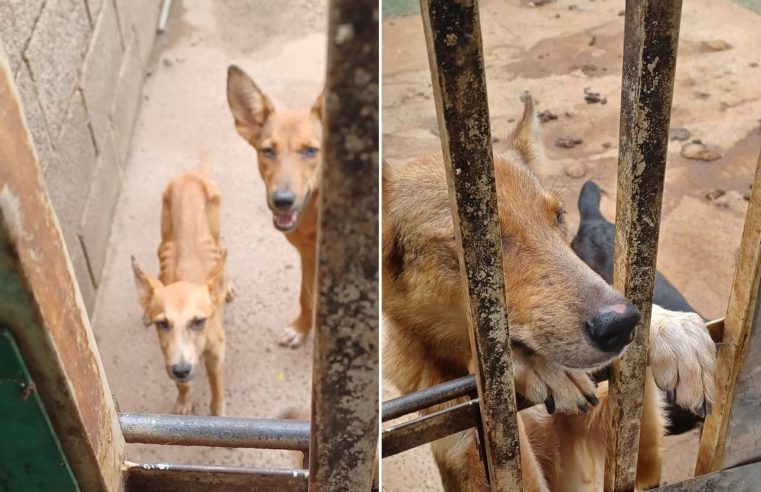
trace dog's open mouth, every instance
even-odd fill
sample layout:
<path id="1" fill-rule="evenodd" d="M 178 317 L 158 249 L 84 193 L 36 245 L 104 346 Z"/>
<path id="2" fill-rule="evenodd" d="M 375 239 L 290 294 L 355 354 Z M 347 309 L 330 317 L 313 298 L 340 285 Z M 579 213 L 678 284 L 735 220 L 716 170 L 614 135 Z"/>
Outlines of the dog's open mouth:
<path id="1" fill-rule="evenodd" d="M 273 221 L 274 225 L 277 229 L 281 231 L 286 232 L 290 231 L 296 227 L 298 220 L 299 213 L 296 209 L 296 211 L 280 212 L 273 212 Z"/>

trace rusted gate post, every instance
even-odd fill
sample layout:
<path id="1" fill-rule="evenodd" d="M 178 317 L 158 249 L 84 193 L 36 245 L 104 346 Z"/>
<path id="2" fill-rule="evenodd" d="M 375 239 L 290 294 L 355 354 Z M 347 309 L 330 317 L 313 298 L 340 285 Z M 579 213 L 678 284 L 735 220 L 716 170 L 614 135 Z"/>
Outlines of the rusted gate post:
<path id="1" fill-rule="evenodd" d="M 482 418 L 487 462 L 492 490 L 521 490 L 520 456 L 508 328 L 500 233 L 480 25 L 477 0 L 448 1 L 444 0 L 420 0 L 438 119 L 459 257 L 468 307 L 471 344 L 476 362 L 476 378 Z"/>
<path id="2" fill-rule="evenodd" d="M 379 314 L 378 291 L 378 213 L 378 128 L 378 6 L 375 0 L 331 0 L 328 35 L 327 75 L 324 110 L 323 165 L 320 201 L 320 219 L 314 352 L 309 491 L 369 491 L 372 485 L 378 433 L 379 372 L 378 368 Z"/>
<path id="3" fill-rule="evenodd" d="M 0 46 L 0 325 L 11 333 L 29 370 L 40 397 L 81 490 L 86 491 L 114 491 L 120 489 L 124 442 L 114 405 L 92 332 L 57 221 L 47 195 L 42 174 L 28 130 L 7 60 Z"/>
<path id="4" fill-rule="evenodd" d="M 724 333 L 718 360 L 716 377 L 718 392 L 712 414 L 705 420 L 696 469 L 696 475 L 707 473 L 749 462 L 761 460 L 761 426 L 758 409 L 761 404 L 761 386 L 759 379 L 761 367 L 761 298 L 758 293 L 761 288 L 761 155 L 759 155 L 750 201 L 747 212 L 733 284 L 724 325 Z"/>
<path id="5" fill-rule="evenodd" d="M 634 490 L 640 431 L 640 424 L 649 341 L 649 330 L 668 139 L 668 135 L 681 11 L 681 0 L 666 1 L 654 0 L 626 0 L 624 53 L 620 129 L 620 148 L 618 165 L 614 286 L 638 308 L 642 315 L 634 340 L 624 357 L 613 365 L 610 382 L 610 420 L 608 425 L 605 482 L 605 491 L 629 491 Z"/>

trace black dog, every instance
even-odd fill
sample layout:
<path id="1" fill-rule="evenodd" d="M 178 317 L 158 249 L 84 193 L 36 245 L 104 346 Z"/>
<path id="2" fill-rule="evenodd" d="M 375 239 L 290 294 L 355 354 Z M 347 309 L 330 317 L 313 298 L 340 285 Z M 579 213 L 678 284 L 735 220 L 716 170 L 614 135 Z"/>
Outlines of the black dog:
<path id="1" fill-rule="evenodd" d="M 571 244 L 572 248 L 581 259 L 610 284 L 613 280 L 613 268 L 615 233 L 615 225 L 607 221 L 600 212 L 600 205 L 601 191 L 598 185 L 592 181 L 587 181 L 583 186 L 579 195 L 578 204 L 581 219 L 578 231 Z M 697 312 L 681 294 L 660 272 L 656 272 L 653 302 L 668 310 L 687 312 Z M 671 434 L 680 434 L 692 429 L 702 419 L 690 412 L 679 407 L 669 400 L 667 410 L 670 423 L 667 430 Z"/>

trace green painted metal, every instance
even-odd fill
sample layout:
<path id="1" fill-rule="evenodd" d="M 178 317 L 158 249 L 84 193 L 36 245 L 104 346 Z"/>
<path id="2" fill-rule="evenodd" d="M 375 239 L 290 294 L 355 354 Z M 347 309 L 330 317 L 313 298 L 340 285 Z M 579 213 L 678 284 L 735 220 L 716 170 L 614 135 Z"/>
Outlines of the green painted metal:
<path id="1" fill-rule="evenodd" d="M 10 332 L 0 327 L 0 492 L 79 492 L 79 488 L 41 402 L 29 373 Z"/>

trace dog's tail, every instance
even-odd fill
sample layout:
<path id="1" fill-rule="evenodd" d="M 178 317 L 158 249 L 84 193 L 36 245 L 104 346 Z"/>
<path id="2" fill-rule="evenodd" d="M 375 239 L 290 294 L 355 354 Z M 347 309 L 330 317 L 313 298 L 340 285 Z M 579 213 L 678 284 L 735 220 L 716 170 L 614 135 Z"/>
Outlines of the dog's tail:
<path id="1" fill-rule="evenodd" d="M 583 185 L 579 195 L 578 206 L 582 221 L 583 220 L 588 219 L 601 218 L 602 216 L 600 210 L 601 189 L 599 187 L 594 181 L 589 180 Z"/>
<path id="2" fill-rule="evenodd" d="M 202 148 L 199 153 L 199 169 L 200 173 L 210 177 L 211 171 L 211 167 L 212 159 L 210 151 L 206 148 Z"/>

